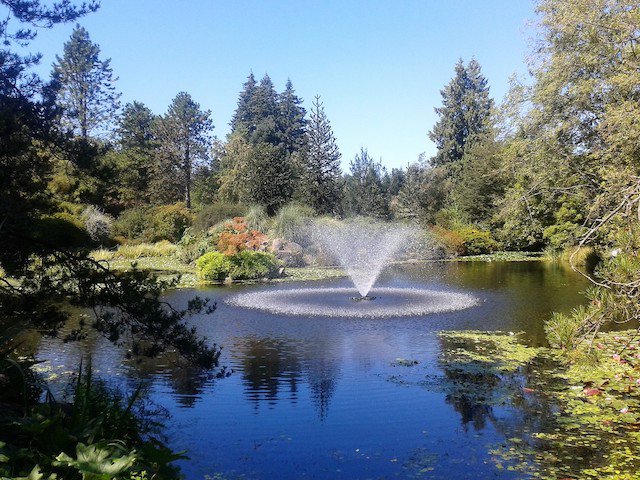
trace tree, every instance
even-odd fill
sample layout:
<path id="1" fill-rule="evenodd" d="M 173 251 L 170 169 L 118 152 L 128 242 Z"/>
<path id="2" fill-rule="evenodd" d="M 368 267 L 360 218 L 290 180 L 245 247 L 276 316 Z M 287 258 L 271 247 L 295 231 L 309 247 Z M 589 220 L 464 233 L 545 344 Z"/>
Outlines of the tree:
<path id="1" fill-rule="evenodd" d="M 249 142 L 254 145 L 261 143 L 267 143 L 273 145 L 279 145 L 282 141 L 280 114 L 278 103 L 278 97 L 273 84 L 269 76 L 266 73 L 256 88 L 249 105 L 250 113 L 252 121 L 247 130 Z"/>
<path id="2" fill-rule="evenodd" d="M 281 145 L 276 146 L 263 142 L 252 147 L 247 159 L 245 183 L 247 192 L 247 199 L 265 207 L 269 215 L 275 214 L 278 209 L 290 201 L 294 191 L 294 173 L 289 156 Z"/>
<path id="3" fill-rule="evenodd" d="M 199 311 L 204 305 L 201 300 L 193 301 L 185 311 L 170 308 L 158 298 L 168 284 L 157 282 L 141 271 L 114 273 L 106 266 L 88 256 L 89 245 L 76 243 L 68 233 L 78 233 L 78 228 L 57 211 L 58 206 L 47 187 L 55 156 L 62 155 L 74 162 L 78 160 L 77 146 L 59 135 L 51 90 L 26 70 L 37 60 L 37 56 L 22 57 L 9 49 L 14 41 L 22 46 L 35 36 L 35 28 L 74 20 L 97 7 L 93 4 L 74 6 L 65 0 L 46 7 L 35 0 L 0 1 L 8 10 L 8 17 L 24 26 L 13 33 L 7 30 L 8 21 L 0 23 L 5 42 L 0 53 L 2 60 L 12 64 L 0 62 L 0 185 L 2 192 L 0 207 L 0 267 L 6 272 L 0 279 L 0 314 L 6 336 L 30 326 L 36 326 L 44 332 L 57 332 L 64 317 L 64 304 L 93 309 L 96 315 L 91 325 L 114 342 L 121 343 L 128 335 L 134 353 L 154 355 L 172 347 L 195 362 L 209 367 L 218 360 L 218 349 L 207 346 L 183 320 L 189 312 Z"/>
<path id="4" fill-rule="evenodd" d="M 57 56 L 53 69 L 53 78 L 57 85 L 57 93 L 58 103 L 63 109 L 62 124 L 71 129 L 85 140 L 92 134 L 98 134 L 105 131 L 107 126 L 113 121 L 119 106 L 119 100 L 120 94 L 116 92 L 114 84 L 117 79 L 113 74 L 110 64 L 110 59 L 100 60 L 100 47 L 90 40 L 88 32 L 82 27 L 77 25 L 73 32 L 69 41 L 65 43 L 63 57 Z"/>
<path id="5" fill-rule="evenodd" d="M 173 175 L 176 184 L 180 185 L 187 208 L 191 208 L 191 198 L 192 178 L 194 167 L 207 161 L 209 157 L 209 150 L 211 143 L 211 133 L 213 125 L 210 119 L 210 111 L 202 111 L 199 104 L 194 101 L 188 93 L 180 92 L 173 100 L 166 115 L 158 123 L 158 141 L 160 145 L 161 167 L 165 174 Z"/>
<path id="6" fill-rule="evenodd" d="M 120 149 L 125 150 L 134 148 L 141 149 L 147 149 L 151 148 L 154 140 L 154 124 L 157 120 L 157 118 L 150 109 L 140 102 L 135 101 L 125 106 L 120 117 L 117 125 L 116 132 Z"/>
<path id="7" fill-rule="evenodd" d="M 385 195 L 383 181 L 386 171 L 380 162 L 375 162 L 364 147 L 362 148 L 360 154 L 355 156 L 354 160 L 350 164 L 350 175 L 347 176 L 345 183 L 344 206 L 345 213 L 352 215 L 360 215 L 380 218 L 384 218 L 388 216 L 388 206 Z"/>
<path id="8" fill-rule="evenodd" d="M 466 67 L 460 58 L 455 67 L 455 76 L 441 92 L 443 106 L 434 109 L 440 118 L 429 134 L 429 138 L 436 144 L 437 153 L 431 161 L 435 166 L 439 166 L 459 161 L 462 157 L 469 143 L 486 132 L 490 127 L 490 119 L 493 101 L 489 96 L 489 89 L 486 78 L 482 75 L 480 64 L 473 58 Z"/>
<path id="9" fill-rule="evenodd" d="M 305 119 L 306 111 L 302 106 L 302 101 L 295 93 L 291 80 L 287 80 L 285 91 L 278 96 L 279 122 L 279 127 L 281 140 L 287 152 L 292 154 L 303 149 L 306 143 L 305 128 L 307 123 Z"/>
<path id="10" fill-rule="evenodd" d="M 329 121 L 326 115 L 319 96 L 316 96 L 312 106 L 310 120 L 307 126 L 307 147 L 301 154 L 299 158 L 302 172 L 301 193 L 302 199 L 316 211 L 321 214 L 337 213 L 340 205 L 342 191 L 342 183 L 340 161 L 341 156 Z"/>
<path id="11" fill-rule="evenodd" d="M 230 124 L 231 132 L 235 132 L 242 129 L 243 130 L 249 131 L 250 127 L 254 122 L 252 111 L 252 105 L 257 83 L 252 71 L 243 85 L 243 90 L 240 92 L 236 110 L 233 115 Z"/>

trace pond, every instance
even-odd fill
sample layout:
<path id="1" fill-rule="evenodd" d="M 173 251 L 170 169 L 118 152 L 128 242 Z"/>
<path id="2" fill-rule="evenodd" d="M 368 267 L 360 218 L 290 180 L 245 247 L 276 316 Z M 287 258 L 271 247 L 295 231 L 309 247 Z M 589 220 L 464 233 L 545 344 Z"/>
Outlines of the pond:
<path id="1" fill-rule="evenodd" d="M 469 294 L 479 299 L 477 305 L 462 310 L 407 317 L 374 318 L 285 315 L 238 307 L 224 302 L 231 295 L 261 290 L 299 288 L 300 284 L 279 284 L 173 291 L 166 296 L 169 301 L 182 306 L 195 294 L 209 297 L 219 305 L 215 313 L 191 319 L 201 333 L 224 348 L 220 363 L 233 373 L 222 379 L 186 371 L 165 360 L 136 364 L 126 361 L 121 351 L 99 338 L 67 344 L 55 339 L 40 339 L 36 356 L 51 359 L 53 373 L 75 368 L 81 355 L 91 354 L 96 371 L 104 378 L 134 386 L 142 379 L 149 383 L 149 399 L 169 412 L 165 433 L 172 449 L 187 450 L 190 460 L 179 463 L 187 479 L 279 479 L 322 478 L 353 479 L 518 478 L 517 474 L 498 464 L 490 452 L 533 421 L 539 412 L 525 405 L 470 402 L 440 386 L 447 377 L 440 360 L 447 343 L 437 333 L 443 330 L 495 330 L 525 332 L 524 340 L 531 345 L 544 345 L 543 321 L 553 311 L 567 311 L 584 301 L 579 292 L 587 286 L 583 277 L 561 266 L 545 262 L 469 262 L 401 265 L 388 269 L 379 280 L 377 286 L 425 288 Z M 349 286 L 349 279 L 311 283 L 307 286 L 339 288 Z"/>

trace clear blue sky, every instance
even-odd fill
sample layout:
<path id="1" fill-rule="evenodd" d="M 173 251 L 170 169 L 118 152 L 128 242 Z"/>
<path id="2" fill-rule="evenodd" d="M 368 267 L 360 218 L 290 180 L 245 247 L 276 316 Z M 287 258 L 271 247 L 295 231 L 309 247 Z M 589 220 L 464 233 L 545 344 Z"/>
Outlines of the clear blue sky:
<path id="1" fill-rule="evenodd" d="M 157 113 L 163 113 L 176 93 L 187 90 L 204 108 L 212 110 L 216 136 L 224 139 L 243 82 L 251 70 L 259 79 L 267 71 L 280 91 L 289 76 L 308 110 L 315 94 L 322 97 L 346 166 L 363 145 L 388 167 L 399 167 L 415 160 L 420 152 L 434 153 L 435 148 L 426 135 L 436 119 L 433 107 L 440 105 L 440 90 L 452 76 L 454 64 L 460 56 L 466 60 L 476 56 L 490 82 L 492 95 L 499 101 L 505 93 L 509 76 L 512 72 L 526 73 L 525 57 L 529 53 L 530 23 L 534 18 L 534 0 L 388 0 L 384 1 L 222 0 L 103 0 L 99 11 L 79 21 L 101 47 L 104 57 L 111 57 L 114 71 L 119 76 L 118 89 L 123 92 L 123 102 L 140 100 Z M 45 54 L 39 72 L 48 76 L 52 63 L 71 33 L 72 24 L 41 32 L 30 48 Z"/>

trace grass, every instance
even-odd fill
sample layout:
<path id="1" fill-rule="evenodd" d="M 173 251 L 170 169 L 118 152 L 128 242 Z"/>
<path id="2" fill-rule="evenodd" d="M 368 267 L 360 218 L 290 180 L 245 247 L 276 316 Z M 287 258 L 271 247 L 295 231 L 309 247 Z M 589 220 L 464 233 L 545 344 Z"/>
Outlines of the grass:
<path id="1" fill-rule="evenodd" d="M 129 260 L 150 257 L 163 257 L 172 255 L 176 253 L 178 249 L 177 245 L 165 240 L 160 242 L 152 243 L 144 243 L 132 245 L 120 245 L 117 250 L 107 250 L 103 249 L 92 252 L 91 255 L 95 260 L 111 260 L 120 258 Z"/>

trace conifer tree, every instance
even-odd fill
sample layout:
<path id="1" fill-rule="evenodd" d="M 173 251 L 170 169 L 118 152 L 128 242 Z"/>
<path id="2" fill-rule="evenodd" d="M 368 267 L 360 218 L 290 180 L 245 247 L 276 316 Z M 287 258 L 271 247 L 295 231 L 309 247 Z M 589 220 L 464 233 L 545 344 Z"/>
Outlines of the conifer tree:
<path id="1" fill-rule="evenodd" d="M 149 108 L 140 102 L 135 101 L 125 106 L 119 119 L 116 130 L 119 147 L 124 150 L 135 148 L 142 149 L 149 149 L 153 141 L 154 135 L 153 128 L 156 117 Z"/>
<path id="2" fill-rule="evenodd" d="M 277 210 L 291 200 L 294 190 L 294 173 L 289 156 L 282 145 L 274 145 L 263 142 L 252 147 L 252 152 L 247 156 L 246 175 L 246 185 L 248 200 L 256 203 L 265 207 L 269 215 L 275 214 Z"/>
<path id="3" fill-rule="evenodd" d="M 245 130 L 248 132 L 255 122 L 252 110 L 253 98 L 255 94 L 257 83 L 252 71 L 243 85 L 243 89 L 240 93 L 238 98 L 237 107 L 230 123 L 231 131 L 234 132 L 241 130 Z"/>
<path id="4" fill-rule="evenodd" d="M 474 139 L 485 134 L 490 127 L 490 117 L 493 106 L 493 101 L 489 96 L 489 89 L 486 78 L 482 74 L 480 64 L 473 58 L 466 67 L 460 58 L 455 67 L 455 76 L 441 92 L 443 106 L 434 109 L 440 118 L 429 134 L 430 139 L 436 144 L 437 153 L 431 161 L 436 167 L 458 161 L 463 157 L 465 150 Z"/>
<path id="5" fill-rule="evenodd" d="M 302 183 L 301 187 L 303 200 L 321 214 L 337 213 L 340 206 L 342 190 L 342 183 L 340 161 L 341 156 L 329 121 L 326 115 L 319 96 L 315 97 L 311 110 L 310 120 L 307 127 L 307 147 L 300 156 Z"/>
<path id="6" fill-rule="evenodd" d="M 248 140 L 254 145 L 261 143 L 267 143 L 275 146 L 281 143 L 281 137 L 279 117 L 278 97 L 273 84 L 269 76 L 266 73 L 256 88 L 249 105 L 252 122 L 249 126 L 248 131 Z"/>
<path id="7" fill-rule="evenodd" d="M 64 44 L 64 52 L 62 57 L 57 56 L 52 75 L 57 87 L 57 102 L 63 109 L 62 121 L 64 126 L 73 130 L 75 134 L 85 139 L 92 135 L 98 135 L 104 131 L 115 118 L 119 105 L 120 94 L 116 92 L 114 84 L 117 79 L 114 75 L 110 63 L 110 59 L 100 60 L 100 47 L 92 42 L 86 29 L 77 24 L 69 41 Z"/>
<path id="8" fill-rule="evenodd" d="M 350 215 L 358 215 L 384 218 L 388 216 L 388 207 L 384 192 L 383 181 L 386 171 L 380 162 L 375 162 L 366 149 L 362 148 L 360 152 L 350 164 L 350 175 L 347 176 L 345 184 L 344 207 L 346 213 Z"/>
<path id="9" fill-rule="evenodd" d="M 296 95 L 291 80 L 287 80 L 285 91 L 279 95 L 278 101 L 279 115 L 279 128 L 281 140 L 286 150 L 289 154 L 300 151 L 304 147 L 306 142 L 305 131 L 306 121 L 305 119 L 306 111 L 302 106 L 302 100 Z"/>
<path id="10" fill-rule="evenodd" d="M 159 174 L 167 180 L 167 184 L 173 183 L 180 185 L 187 208 L 191 208 L 191 198 L 192 178 L 194 167 L 208 160 L 211 141 L 211 133 L 213 126 L 210 117 L 211 111 L 202 111 L 199 104 L 193 100 L 187 92 L 180 92 L 173 100 L 166 115 L 158 122 L 157 133 L 160 149 Z"/>

